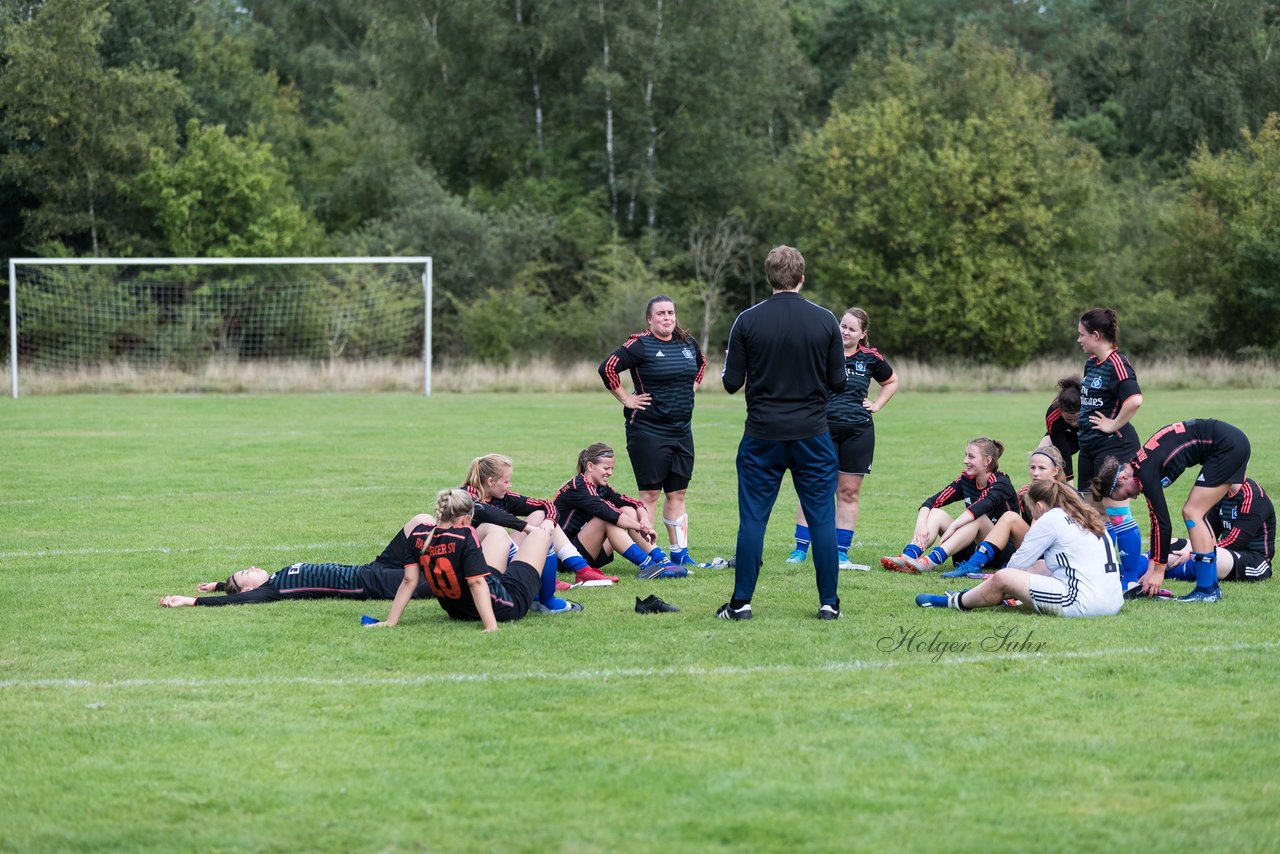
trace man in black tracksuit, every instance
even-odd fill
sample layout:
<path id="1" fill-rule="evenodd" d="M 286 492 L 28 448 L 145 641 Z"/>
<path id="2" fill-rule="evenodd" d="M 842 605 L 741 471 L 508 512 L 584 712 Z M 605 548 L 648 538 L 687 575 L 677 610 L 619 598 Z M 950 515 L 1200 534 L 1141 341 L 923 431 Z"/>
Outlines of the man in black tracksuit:
<path id="1" fill-rule="evenodd" d="M 729 394 L 746 387 L 747 418 L 737 457 L 739 519 L 733 599 L 716 613 L 724 619 L 750 619 L 751 601 L 761 565 L 765 531 L 784 473 L 789 470 L 810 530 L 822 620 L 840 617 L 834 512 L 839 464 L 829 434 L 826 407 L 828 394 L 842 391 L 846 383 L 842 337 L 835 315 L 799 296 L 804 280 L 804 257 L 793 247 L 779 246 L 770 251 L 764 267 L 774 295 L 741 313 L 731 329 L 722 380 Z"/>

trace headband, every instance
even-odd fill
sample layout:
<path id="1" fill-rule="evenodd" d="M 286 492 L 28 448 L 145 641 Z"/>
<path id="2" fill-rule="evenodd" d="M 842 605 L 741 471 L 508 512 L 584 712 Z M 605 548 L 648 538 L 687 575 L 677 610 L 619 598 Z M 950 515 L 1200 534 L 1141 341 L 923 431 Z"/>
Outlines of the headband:
<path id="1" fill-rule="evenodd" d="M 1056 466 L 1060 466 L 1057 460 L 1043 449 L 1039 448 L 1031 452 L 1030 456 L 1041 455 L 1049 459 Z"/>
<path id="2" fill-rule="evenodd" d="M 1123 464 L 1118 465 L 1106 495 L 1108 498 L 1112 497 L 1115 489 L 1116 488 L 1121 471 L 1127 464 Z"/>

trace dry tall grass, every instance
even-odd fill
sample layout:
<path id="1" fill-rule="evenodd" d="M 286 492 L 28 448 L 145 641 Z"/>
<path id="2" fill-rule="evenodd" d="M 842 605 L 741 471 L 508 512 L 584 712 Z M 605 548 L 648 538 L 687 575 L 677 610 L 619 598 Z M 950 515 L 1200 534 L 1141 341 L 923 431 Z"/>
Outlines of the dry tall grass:
<path id="1" fill-rule="evenodd" d="M 137 369 L 124 363 L 57 371 L 21 368 L 19 393 L 39 395 L 112 392 L 145 393 L 357 392 L 384 391 L 422 392 L 423 374 L 421 363 L 384 361 L 332 362 L 212 362 L 197 370 L 181 371 L 175 368 Z M 563 365 L 536 359 L 523 366 L 496 366 L 472 364 L 437 365 L 432 376 L 433 393 L 506 392 L 523 391 L 558 392 L 597 391 L 602 387 L 594 363 Z M 894 363 L 904 389 L 916 391 L 1050 391 L 1061 377 L 1080 372 L 1082 360 L 1074 359 L 1038 360 L 1013 370 L 990 365 L 968 366 L 901 361 Z M 1280 389 L 1280 362 L 1270 359 L 1242 360 L 1178 358 L 1136 364 L 1142 387 L 1174 389 L 1210 386 L 1221 388 Z M 712 363 L 708 368 L 705 392 L 722 391 L 716 379 L 721 365 Z M 0 365 L 7 378 L 7 365 Z"/>

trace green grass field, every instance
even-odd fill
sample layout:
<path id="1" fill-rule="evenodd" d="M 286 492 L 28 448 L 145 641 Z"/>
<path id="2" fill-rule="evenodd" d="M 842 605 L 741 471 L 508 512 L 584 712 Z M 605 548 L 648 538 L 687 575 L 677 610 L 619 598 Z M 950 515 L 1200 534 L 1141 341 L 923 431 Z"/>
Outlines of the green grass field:
<path id="1" fill-rule="evenodd" d="M 0 401 L 4 454 L 0 522 L 0 849 L 17 851 L 756 850 L 1277 850 L 1280 749 L 1276 582 L 1230 586 L 1217 606 L 1136 601 L 1115 618 L 1071 622 L 996 611 L 973 614 L 917 610 L 912 596 L 948 582 L 881 572 L 842 574 L 843 621 L 818 622 L 811 565 L 785 566 L 796 499 L 785 486 L 772 524 L 752 623 L 723 623 L 711 615 L 732 589 L 729 572 L 704 570 L 688 580 L 639 582 L 629 571 L 615 588 L 573 591 L 587 610 L 567 617 L 531 617 L 491 635 L 448 621 L 435 602 L 414 602 L 396 629 L 362 629 L 360 614 L 385 615 L 389 603 L 306 602 L 223 609 L 159 609 L 157 600 L 252 563 L 273 569 L 301 560 L 365 563 L 411 514 L 430 509 L 436 489 L 459 483 L 472 456 L 497 450 L 516 458 L 515 488 L 545 497 L 571 474 L 578 449 L 600 439 L 620 448 L 615 486 L 633 492 L 617 406 L 602 393 L 559 395 L 68 396 Z M 1009 446 L 1003 465 L 1022 484 L 1027 451 L 1038 441 L 1047 395 L 904 393 L 878 419 L 876 470 L 866 483 L 854 559 L 869 564 L 906 542 L 918 502 L 957 473 L 967 438 L 991 434 Z M 700 397 L 695 423 L 699 466 L 689 496 L 694 556 L 731 555 L 736 529 L 734 462 L 743 402 L 714 392 Z M 1279 391 L 1216 393 L 1149 390 L 1136 425 L 1144 437 L 1173 419 L 1216 416 L 1241 426 L 1253 440 L 1251 474 L 1269 488 L 1280 483 Z M 633 597 L 655 592 L 682 609 L 679 614 L 636 616 Z M 1175 514 L 1190 477 L 1170 497 Z"/>

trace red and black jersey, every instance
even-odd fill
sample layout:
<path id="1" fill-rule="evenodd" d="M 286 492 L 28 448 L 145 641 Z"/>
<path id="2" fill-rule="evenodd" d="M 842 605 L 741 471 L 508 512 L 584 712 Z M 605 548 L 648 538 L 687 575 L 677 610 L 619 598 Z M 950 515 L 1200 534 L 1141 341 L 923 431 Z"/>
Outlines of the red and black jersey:
<path id="1" fill-rule="evenodd" d="M 965 509 L 973 513 L 974 520 L 983 515 L 994 522 L 1007 512 L 1018 512 L 1018 495 L 1014 491 L 1014 483 L 1004 471 L 998 471 L 980 488 L 977 481 L 962 472 L 959 477 L 953 480 L 940 490 L 924 500 L 920 507 L 944 507 L 952 502 L 964 501 Z"/>
<path id="2" fill-rule="evenodd" d="M 1110 441 L 1112 435 L 1100 431 L 1093 426 L 1089 416 L 1097 412 L 1114 419 L 1119 413 L 1123 404 L 1129 397 L 1141 393 L 1133 367 L 1125 356 L 1117 350 L 1101 361 L 1092 356 L 1086 361 L 1081 388 L 1081 402 L 1078 423 L 1078 444 L 1085 447 Z M 1132 431 L 1131 424 L 1121 430 Z M 1136 444 L 1136 431 L 1133 440 Z"/>
<path id="3" fill-rule="evenodd" d="M 644 505 L 637 499 L 619 493 L 607 484 L 597 486 L 587 481 L 583 475 L 578 475 L 561 486 L 555 498 L 555 505 L 560 517 L 560 524 L 566 535 L 572 538 L 592 519 L 600 518 L 610 524 L 616 524 L 623 508 L 627 506 L 640 508 Z"/>
<path id="4" fill-rule="evenodd" d="M 1235 551 L 1258 553 L 1269 561 L 1274 558 L 1275 549 L 1276 515 L 1273 503 L 1260 485 L 1250 478 L 1246 480 L 1234 496 L 1228 493 L 1209 516 L 1209 521 L 1215 532 L 1218 547 Z"/>
<path id="5" fill-rule="evenodd" d="M 635 394 L 650 394 L 650 403 L 643 409 L 623 408 L 626 425 L 647 434 L 667 438 L 680 438 L 689 433 L 694 404 L 694 386 L 702 381 L 707 361 L 693 337 L 684 340 L 674 337 L 664 341 L 648 330 L 633 335 L 599 365 L 598 371 L 606 387 L 612 391 L 621 387 L 620 372 L 630 371 Z"/>
<path id="6" fill-rule="evenodd" d="M 468 578 L 484 577 L 494 603 L 504 602 L 509 598 L 500 581 L 499 574 L 488 565 L 474 529 L 470 527 L 445 527 L 424 525 L 415 528 L 411 535 L 420 550 L 420 560 L 427 582 L 444 610 L 454 619 L 481 620 L 469 587 Z"/>
<path id="7" fill-rule="evenodd" d="M 1068 479 L 1074 477 L 1073 464 L 1073 456 L 1079 452 L 1079 433 L 1077 427 L 1070 425 L 1063 416 L 1061 410 L 1055 402 L 1049 406 L 1045 414 L 1046 433 L 1054 447 L 1060 452 L 1065 463 L 1063 471 Z"/>
<path id="8" fill-rule="evenodd" d="M 1158 431 L 1142 445 L 1131 465 L 1149 509 L 1150 521 L 1150 558 L 1152 562 L 1166 563 L 1171 547 L 1172 525 L 1164 492 L 1189 466 L 1198 465 L 1203 467 L 1196 483 L 1213 486 L 1232 481 L 1222 478 L 1222 474 L 1238 470 L 1243 476 L 1243 465 L 1248 462 L 1249 444 L 1243 433 L 1233 425 L 1213 419 L 1194 419 L 1170 424 Z"/>
<path id="9" fill-rule="evenodd" d="M 1018 512 L 1018 499 L 1010 478 L 1003 472 L 995 472 L 984 486 L 979 486 L 974 478 L 963 473 L 940 491 L 924 501 L 921 506 L 927 508 L 940 508 L 955 501 L 962 500 L 975 519 L 985 515 L 994 523 L 1005 512 Z"/>
<path id="10" fill-rule="evenodd" d="M 554 522 L 558 517 L 554 502 L 550 500 L 531 498 L 509 490 L 502 498 L 491 497 L 486 501 L 481 501 L 479 491 L 466 483 L 459 487 L 472 496 L 475 501 L 473 524 L 477 525 L 487 523 L 495 524 L 512 530 L 521 531 L 527 526 L 524 517 L 538 511 L 543 511 L 548 519 Z"/>

